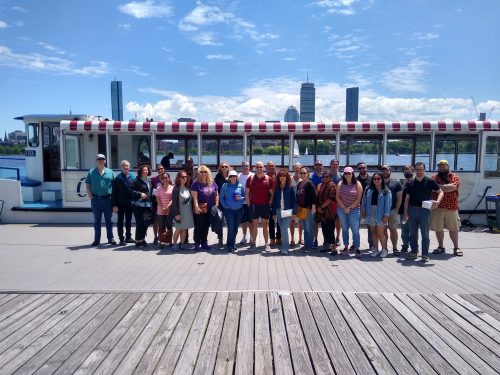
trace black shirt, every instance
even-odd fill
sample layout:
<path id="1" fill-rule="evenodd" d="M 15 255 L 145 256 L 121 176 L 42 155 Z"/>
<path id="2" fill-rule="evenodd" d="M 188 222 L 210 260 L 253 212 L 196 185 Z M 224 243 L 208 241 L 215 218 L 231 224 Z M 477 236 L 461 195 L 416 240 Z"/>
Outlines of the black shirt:
<path id="1" fill-rule="evenodd" d="M 366 175 L 366 178 L 360 177 L 362 176 L 358 174 L 357 179 L 361 184 L 363 188 L 363 192 L 369 184 L 370 184 L 371 180 L 370 176 Z"/>
<path id="2" fill-rule="evenodd" d="M 433 180 L 425 176 L 421 182 L 415 179 L 411 182 L 407 184 L 405 188 L 406 194 L 410 195 L 410 199 L 409 203 L 411 206 L 422 207 L 422 202 L 427 200 L 431 200 L 431 192 L 440 190 L 439 185 Z"/>
<path id="3" fill-rule="evenodd" d="M 406 188 L 407 186 L 412 180 L 409 181 L 405 179 L 406 180 L 402 180 L 403 189 L 402 198 L 402 202 L 399 209 L 398 213 L 400 214 L 404 214 L 404 209 L 405 201 L 407 193 L 407 189 Z"/>
<path id="4" fill-rule="evenodd" d="M 392 201 L 391 206 L 391 210 L 395 208 L 396 203 L 397 199 L 397 193 L 401 191 L 402 191 L 402 186 L 400 182 L 400 181 L 391 178 L 388 183 L 386 183 L 387 188 L 391 191 Z"/>

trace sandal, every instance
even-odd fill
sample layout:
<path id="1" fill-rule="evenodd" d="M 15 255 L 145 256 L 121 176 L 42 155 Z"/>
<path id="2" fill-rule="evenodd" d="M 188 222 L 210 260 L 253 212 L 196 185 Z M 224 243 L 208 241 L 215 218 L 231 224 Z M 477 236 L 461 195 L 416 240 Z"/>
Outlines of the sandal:
<path id="1" fill-rule="evenodd" d="M 291 240 L 290 245 L 291 247 L 295 247 L 296 245 L 295 241 L 293 240 Z"/>
<path id="2" fill-rule="evenodd" d="M 459 257 L 463 256 L 463 254 L 461 250 L 459 249 L 461 248 L 455 248 L 454 247 L 453 252 L 455 256 L 459 256 Z"/>
<path id="3" fill-rule="evenodd" d="M 445 253 L 445 249 L 444 247 L 440 247 L 438 246 L 434 251 L 433 249 L 433 254 L 440 254 Z"/>
<path id="4" fill-rule="evenodd" d="M 304 241 L 302 239 L 298 242 L 300 242 L 300 245 L 304 245 Z"/>

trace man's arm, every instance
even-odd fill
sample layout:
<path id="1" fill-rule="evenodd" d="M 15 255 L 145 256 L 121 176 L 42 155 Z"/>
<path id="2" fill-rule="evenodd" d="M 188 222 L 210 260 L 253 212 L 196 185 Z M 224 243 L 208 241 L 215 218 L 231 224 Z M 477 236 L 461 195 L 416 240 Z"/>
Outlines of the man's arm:
<path id="1" fill-rule="evenodd" d="M 91 200 L 93 197 L 91 190 L 91 185 L 87 183 L 86 182 L 86 187 L 87 195 L 88 195 Z"/>

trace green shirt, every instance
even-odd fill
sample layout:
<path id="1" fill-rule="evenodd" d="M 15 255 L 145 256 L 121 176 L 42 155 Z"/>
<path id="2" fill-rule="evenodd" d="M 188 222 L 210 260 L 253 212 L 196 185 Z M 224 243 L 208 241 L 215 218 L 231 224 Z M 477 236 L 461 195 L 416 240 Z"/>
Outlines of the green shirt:
<path id="1" fill-rule="evenodd" d="M 85 183 L 90 185 L 91 190 L 92 194 L 95 194 L 101 196 L 110 195 L 112 191 L 112 182 L 114 179 L 114 174 L 112 170 L 106 167 L 104 168 L 102 176 L 99 172 L 97 167 L 90 170 L 86 178 Z"/>

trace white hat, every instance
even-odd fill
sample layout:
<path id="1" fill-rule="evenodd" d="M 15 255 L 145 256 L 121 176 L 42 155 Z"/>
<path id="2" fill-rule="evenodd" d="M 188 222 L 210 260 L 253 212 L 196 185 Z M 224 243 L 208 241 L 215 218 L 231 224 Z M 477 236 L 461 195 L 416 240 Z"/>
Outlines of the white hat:
<path id="1" fill-rule="evenodd" d="M 236 176 L 237 177 L 238 175 L 236 171 L 234 170 L 230 170 L 232 171 L 229 171 L 228 177 Z"/>
<path id="2" fill-rule="evenodd" d="M 106 156 L 103 154 L 97 154 L 96 159 L 106 159 Z"/>

